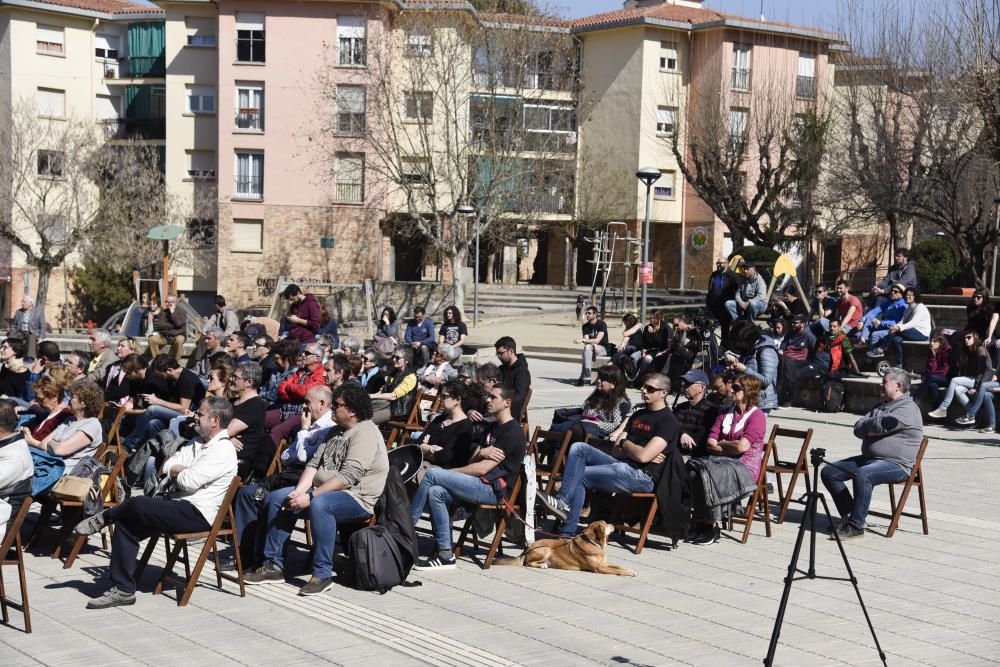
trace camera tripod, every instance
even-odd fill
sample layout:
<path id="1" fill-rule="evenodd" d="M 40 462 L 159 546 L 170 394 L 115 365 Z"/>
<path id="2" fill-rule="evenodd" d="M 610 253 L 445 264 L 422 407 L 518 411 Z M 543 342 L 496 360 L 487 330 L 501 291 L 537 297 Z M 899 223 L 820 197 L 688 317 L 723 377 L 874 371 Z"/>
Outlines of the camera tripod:
<path id="1" fill-rule="evenodd" d="M 764 664 L 768 667 L 772 666 L 793 581 L 805 578 L 812 579 L 825 579 L 837 581 L 850 581 L 853 586 L 882 663 L 886 665 L 886 657 L 877 638 L 875 630 L 861 595 L 857 580 L 853 572 L 839 535 L 835 529 L 833 534 L 849 577 L 820 576 L 816 574 L 815 565 L 816 537 L 816 516 L 818 503 L 822 502 L 825 513 L 831 526 L 833 523 L 826 500 L 819 490 L 819 468 L 822 463 L 833 465 L 825 461 L 825 449 L 815 448 L 810 450 L 811 463 L 814 467 L 812 488 L 806 494 L 807 501 L 785 580 L 785 584 Z M 803 571 L 797 567 L 808 523 L 810 536 L 808 571 Z"/>

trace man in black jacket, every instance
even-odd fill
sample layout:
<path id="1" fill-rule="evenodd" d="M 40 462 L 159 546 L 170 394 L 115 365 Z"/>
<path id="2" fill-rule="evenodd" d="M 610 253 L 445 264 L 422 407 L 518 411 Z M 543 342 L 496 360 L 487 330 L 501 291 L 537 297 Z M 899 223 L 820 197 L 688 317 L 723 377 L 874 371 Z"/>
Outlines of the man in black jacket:
<path id="1" fill-rule="evenodd" d="M 498 383 L 512 387 L 516 393 L 511 406 L 511 413 L 518 422 L 522 421 L 528 391 L 531 384 L 531 377 L 525 356 L 516 352 L 516 341 L 507 335 L 495 341 L 496 354 L 501 363 L 498 369 Z"/>
<path id="2" fill-rule="evenodd" d="M 716 319 L 720 322 L 722 342 L 728 341 L 728 334 L 731 321 L 730 315 L 725 306 L 726 301 L 734 300 L 740 281 L 739 276 L 728 267 L 725 258 L 720 257 L 716 262 L 716 268 L 710 276 L 706 298 L 706 305 Z"/>

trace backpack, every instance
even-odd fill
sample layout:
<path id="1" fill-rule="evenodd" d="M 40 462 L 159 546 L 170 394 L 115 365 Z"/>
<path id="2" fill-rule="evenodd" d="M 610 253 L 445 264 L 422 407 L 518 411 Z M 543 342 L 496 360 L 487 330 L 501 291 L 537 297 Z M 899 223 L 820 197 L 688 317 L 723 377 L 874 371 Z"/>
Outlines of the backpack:
<path id="1" fill-rule="evenodd" d="M 373 591 L 383 594 L 404 581 L 406 577 L 404 562 L 397 543 L 385 526 L 377 525 L 360 528 L 349 539 L 348 549 L 355 566 L 355 585 L 358 589 Z"/>
<path id="2" fill-rule="evenodd" d="M 828 380 L 821 385 L 820 400 L 820 412 L 835 413 L 841 411 L 844 405 L 845 383 L 835 380 Z"/>
<path id="3" fill-rule="evenodd" d="M 61 499 L 82 502 L 82 509 L 84 517 L 89 517 L 103 510 L 104 499 L 102 493 L 102 477 L 110 474 L 111 470 L 102 464 L 93 456 L 86 456 L 77 463 L 68 475 L 61 477 L 53 488 L 53 492 L 56 497 Z"/>

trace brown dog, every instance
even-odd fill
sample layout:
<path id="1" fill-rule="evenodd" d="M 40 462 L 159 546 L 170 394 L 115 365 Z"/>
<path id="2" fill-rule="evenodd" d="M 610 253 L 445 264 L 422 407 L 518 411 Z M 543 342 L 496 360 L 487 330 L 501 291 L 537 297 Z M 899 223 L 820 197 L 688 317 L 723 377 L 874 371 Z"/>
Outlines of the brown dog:
<path id="1" fill-rule="evenodd" d="M 634 571 L 607 563 L 605 548 L 608 537 L 615 528 L 604 521 L 594 521 L 581 534 L 571 539 L 547 539 L 537 541 L 527 547 L 519 557 L 497 561 L 497 565 L 523 565 L 528 567 L 541 568 L 551 567 L 566 570 L 591 572 L 624 576 L 636 576 Z"/>

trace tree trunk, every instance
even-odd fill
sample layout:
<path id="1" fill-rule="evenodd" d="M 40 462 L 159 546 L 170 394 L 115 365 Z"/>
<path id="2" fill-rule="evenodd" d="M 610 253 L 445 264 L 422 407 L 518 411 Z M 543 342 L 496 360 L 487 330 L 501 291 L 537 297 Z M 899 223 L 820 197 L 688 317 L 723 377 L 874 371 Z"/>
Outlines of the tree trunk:
<path id="1" fill-rule="evenodd" d="M 486 275 L 486 283 L 490 285 L 494 285 L 494 270 L 496 253 L 491 253 L 487 254 L 486 263 L 487 268 Z"/>
<path id="2" fill-rule="evenodd" d="M 572 287 L 572 280 L 571 261 L 573 252 L 573 248 L 568 233 L 564 238 L 564 269 L 563 284 L 567 287 Z"/>
<path id="3" fill-rule="evenodd" d="M 450 266 L 453 278 L 454 292 L 454 304 L 460 311 L 465 312 L 464 300 L 466 284 L 466 266 L 467 252 L 463 250 L 455 252 L 450 258 Z"/>
<path id="4" fill-rule="evenodd" d="M 53 267 L 45 265 L 36 266 L 39 276 L 35 299 L 35 304 L 44 310 L 49 284 L 50 275 Z"/>
<path id="5" fill-rule="evenodd" d="M 572 250 L 570 266 L 570 287 L 578 287 L 577 278 L 577 269 L 579 258 L 579 248 L 575 245 L 573 245 Z"/>

